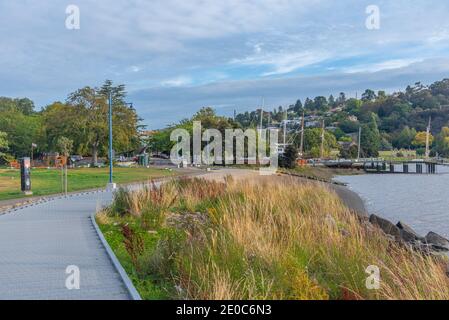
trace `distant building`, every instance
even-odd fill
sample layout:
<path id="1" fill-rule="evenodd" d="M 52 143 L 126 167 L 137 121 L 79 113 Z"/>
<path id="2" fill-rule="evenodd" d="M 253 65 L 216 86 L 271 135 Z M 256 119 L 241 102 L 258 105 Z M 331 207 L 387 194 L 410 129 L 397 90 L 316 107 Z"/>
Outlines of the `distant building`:
<path id="1" fill-rule="evenodd" d="M 308 128 L 314 128 L 321 127 L 321 122 L 319 121 L 306 121 L 305 123 L 305 127 Z"/>

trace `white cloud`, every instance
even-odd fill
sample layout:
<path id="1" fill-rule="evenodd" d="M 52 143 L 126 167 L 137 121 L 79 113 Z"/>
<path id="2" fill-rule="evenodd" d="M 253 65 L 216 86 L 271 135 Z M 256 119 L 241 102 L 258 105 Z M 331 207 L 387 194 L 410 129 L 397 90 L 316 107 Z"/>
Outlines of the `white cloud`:
<path id="1" fill-rule="evenodd" d="M 231 64 L 242 65 L 267 66 L 272 70 L 262 73 L 263 76 L 279 75 L 292 72 L 300 68 L 321 62 L 331 57 L 331 55 L 325 52 L 319 52 L 306 51 L 304 52 L 290 52 L 268 53 L 251 55 L 243 59 L 235 59 L 231 61 Z"/>
<path id="2" fill-rule="evenodd" d="M 423 62 L 423 59 L 392 59 L 394 60 L 389 60 L 376 63 L 360 65 L 355 65 L 347 68 L 343 68 L 344 73 L 356 73 L 365 72 L 370 73 L 382 71 L 386 70 L 390 70 L 403 68 L 419 62 Z"/>
<path id="3" fill-rule="evenodd" d="M 141 68 L 137 66 L 133 65 L 134 66 L 130 66 L 127 70 L 130 72 L 132 72 L 136 73 L 141 71 Z"/>
<path id="4" fill-rule="evenodd" d="M 192 79 L 188 77 L 182 76 L 181 76 L 174 78 L 165 80 L 161 82 L 161 85 L 164 87 L 179 87 L 189 85 L 192 83 Z"/>

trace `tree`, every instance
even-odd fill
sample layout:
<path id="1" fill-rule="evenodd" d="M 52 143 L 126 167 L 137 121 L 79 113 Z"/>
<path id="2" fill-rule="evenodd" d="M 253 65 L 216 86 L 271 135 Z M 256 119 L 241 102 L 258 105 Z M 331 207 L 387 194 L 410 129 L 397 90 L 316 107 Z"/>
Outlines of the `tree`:
<path id="1" fill-rule="evenodd" d="M 31 144 L 36 143 L 40 144 L 41 139 L 43 139 L 42 134 L 42 119 L 37 114 L 29 115 L 25 115 L 15 107 L 11 108 L 13 109 L 1 108 L 0 109 L 0 130 L 8 135 L 9 139 L 9 151 L 13 156 L 18 157 L 28 156 L 30 153 Z"/>
<path id="2" fill-rule="evenodd" d="M 443 127 L 440 133 L 437 137 L 435 143 L 435 150 L 440 156 L 447 157 L 449 156 L 449 127 Z"/>
<path id="3" fill-rule="evenodd" d="M 66 104 L 59 102 L 55 102 L 44 109 L 41 114 L 46 140 L 48 150 L 52 150 L 54 151 L 58 150 L 58 140 L 61 136 L 65 136 L 74 142 L 72 151 L 76 152 L 78 154 L 88 154 L 89 148 L 85 139 L 85 133 L 81 125 L 83 116 L 79 110 Z"/>
<path id="4" fill-rule="evenodd" d="M 329 106 L 326 97 L 322 96 L 319 96 L 314 99 L 314 109 L 320 111 L 324 112 L 329 110 Z"/>
<path id="5" fill-rule="evenodd" d="M 321 154 L 322 128 L 314 128 L 312 129 L 306 129 L 304 136 L 304 149 L 305 153 L 311 157 L 319 157 Z M 325 130 L 324 147 L 324 151 L 325 155 L 329 155 L 331 150 L 338 147 L 337 141 L 335 136 L 331 133 Z"/>
<path id="6" fill-rule="evenodd" d="M 337 99 L 337 103 L 340 105 L 342 105 L 346 103 L 346 96 L 344 92 L 340 92 L 339 97 Z"/>
<path id="7" fill-rule="evenodd" d="M 369 89 L 366 89 L 364 93 L 362 95 L 362 101 L 367 102 L 372 101 L 376 99 L 376 94 L 373 90 Z"/>
<path id="8" fill-rule="evenodd" d="M 361 144 L 361 148 L 363 156 L 368 157 L 376 157 L 379 155 L 379 151 L 381 143 L 381 138 L 377 123 L 376 117 L 374 113 L 371 113 L 369 123 L 362 126 Z"/>
<path id="9" fill-rule="evenodd" d="M 7 135 L 5 132 L 1 132 L 0 130 L 0 162 L 1 162 L 5 161 L 6 153 L 7 149 L 8 151 L 8 146 L 9 144 L 7 139 Z"/>
<path id="10" fill-rule="evenodd" d="M 280 166 L 284 168 L 287 168 L 292 169 L 296 167 L 298 156 L 298 149 L 293 145 L 288 145 L 285 150 L 284 154 L 280 157 Z"/>
<path id="11" fill-rule="evenodd" d="M 304 108 L 307 110 L 313 111 L 315 107 L 315 105 L 313 101 L 311 99 L 307 98 L 306 99 L 304 104 Z"/>
<path id="12" fill-rule="evenodd" d="M 412 143 L 417 133 L 415 129 L 414 128 L 410 128 L 407 126 L 405 126 L 398 136 L 394 139 L 393 140 L 393 146 L 400 149 L 405 148 L 410 149 L 412 145 Z"/>
<path id="13" fill-rule="evenodd" d="M 66 137 L 62 136 L 57 140 L 57 145 L 58 151 L 66 157 L 68 157 L 72 151 L 73 147 L 73 141 Z"/>
<path id="14" fill-rule="evenodd" d="M 129 108 L 123 100 L 126 96 L 125 87 L 121 85 L 114 87 L 111 81 L 107 80 L 101 88 L 84 87 L 69 95 L 67 103 L 75 112 L 77 121 L 76 124 L 83 135 L 82 140 L 91 151 L 92 157 L 92 164 L 97 166 L 99 154 L 106 155 L 108 147 L 108 93 L 112 91 L 113 113 L 113 129 L 114 143 L 113 147 L 115 150 L 128 151 L 137 147 L 140 143 L 138 133 L 140 127 L 139 123 L 140 119 L 133 108 Z"/>
<path id="15" fill-rule="evenodd" d="M 340 157 L 344 159 L 356 159 L 358 155 L 358 146 L 353 144 L 354 145 L 350 145 L 348 148 L 340 150 Z"/>
<path id="16" fill-rule="evenodd" d="M 331 94 L 328 99 L 328 102 L 329 106 L 334 107 L 336 102 L 334 96 Z"/>
<path id="17" fill-rule="evenodd" d="M 303 110 L 303 106 L 301 100 L 298 99 L 293 109 L 294 112 L 299 115 L 302 111 Z"/>
<path id="18" fill-rule="evenodd" d="M 152 152 L 159 154 L 163 153 L 169 156 L 171 148 L 175 144 L 170 140 L 171 128 L 168 128 L 163 130 L 159 130 L 155 132 L 150 136 L 146 142 Z"/>
<path id="19" fill-rule="evenodd" d="M 423 132 L 418 132 L 414 138 L 412 145 L 416 147 L 424 147 L 426 146 L 427 138 L 427 132 L 421 131 Z M 429 145 L 432 145 L 434 138 L 431 133 L 430 135 L 429 133 Z"/>
<path id="20" fill-rule="evenodd" d="M 346 109 L 350 114 L 355 115 L 359 115 L 361 111 L 362 103 L 361 101 L 353 98 L 352 98 L 348 100 L 346 104 Z"/>
<path id="21" fill-rule="evenodd" d="M 31 115 L 34 111 L 34 102 L 27 98 L 24 98 L 20 99 L 16 99 L 14 100 L 19 111 L 21 112 L 25 115 Z"/>
<path id="22" fill-rule="evenodd" d="M 383 100 L 387 98 L 386 92 L 382 90 L 378 91 L 377 97 L 378 99 Z"/>

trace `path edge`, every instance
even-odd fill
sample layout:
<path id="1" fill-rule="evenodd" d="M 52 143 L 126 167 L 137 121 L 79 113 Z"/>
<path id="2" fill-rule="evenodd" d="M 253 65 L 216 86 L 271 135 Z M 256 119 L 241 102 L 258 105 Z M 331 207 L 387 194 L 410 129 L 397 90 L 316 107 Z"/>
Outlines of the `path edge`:
<path id="1" fill-rule="evenodd" d="M 93 212 L 90 217 L 92 223 L 99 237 L 102 244 L 106 250 L 108 256 L 115 268 L 119 274 L 128 292 L 132 299 L 138 301 L 143 300 L 129 277 L 117 258 L 115 254 L 109 245 L 99 227 L 96 221 L 96 217 L 97 213 Z"/>

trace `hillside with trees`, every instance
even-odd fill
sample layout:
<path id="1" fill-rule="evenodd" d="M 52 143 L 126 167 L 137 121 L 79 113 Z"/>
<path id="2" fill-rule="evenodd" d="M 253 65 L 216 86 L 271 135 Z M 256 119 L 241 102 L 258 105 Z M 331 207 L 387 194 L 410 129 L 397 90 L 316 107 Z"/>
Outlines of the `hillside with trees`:
<path id="1" fill-rule="evenodd" d="M 305 99 L 303 103 L 300 99 L 287 107 L 280 106 L 272 111 L 263 110 L 263 126 L 278 126 L 282 121 L 298 119 L 304 114 L 308 117 L 316 117 L 325 121 L 326 126 L 340 144 L 357 142 L 358 129 L 362 127 L 362 156 L 371 157 L 377 156 L 380 150 L 405 149 L 415 149 L 419 155 L 424 153 L 423 136 L 431 119 L 432 147 L 432 155 L 449 156 L 449 79 L 445 79 L 426 86 L 419 82 L 407 87 L 404 91 L 388 94 L 384 91 L 376 91 L 368 89 L 358 98 L 348 98 L 343 91 L 335 98 L 332 94 L 327 98 L 323 96 Z M 243 127 L 256 127 L 260 122 L 260 110 L 238 114 L 235 120 Z M 312 157 L 316 156 L 317 141 L 308 144 L 308 137 L 313 136 L 309 131 L 318 129 L 308 128 L 305 133 L 306 138 L 305 151 Z M 297 138 L 292 137 L 296 144 Z M 348 156 L 348 150 L 344 150 Z"/>

